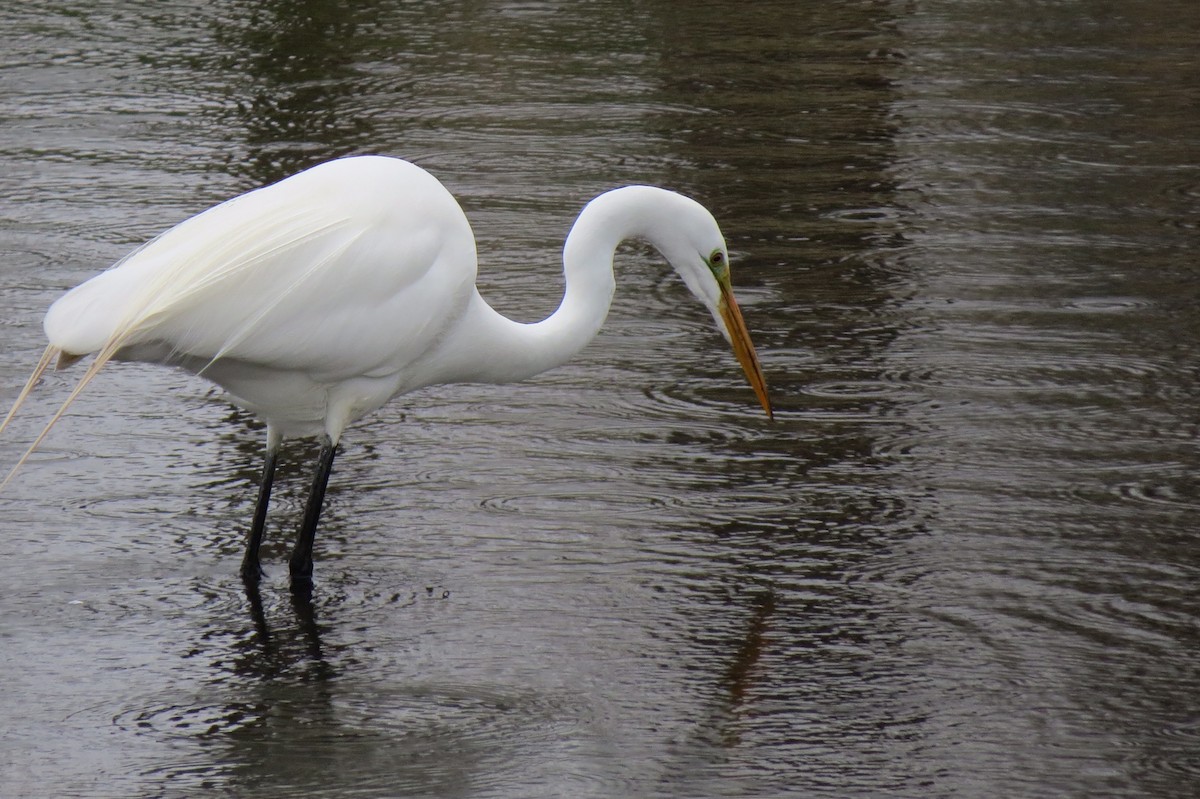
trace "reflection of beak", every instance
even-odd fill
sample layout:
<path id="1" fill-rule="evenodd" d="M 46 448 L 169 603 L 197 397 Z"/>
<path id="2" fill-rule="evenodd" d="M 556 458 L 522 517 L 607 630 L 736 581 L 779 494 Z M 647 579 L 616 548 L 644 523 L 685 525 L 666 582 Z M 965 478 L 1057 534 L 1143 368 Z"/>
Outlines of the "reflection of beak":
<path id="1" fill-rule="evenodd" d="M 773 412 L 767 392 L 765 379 L 751 339 L 727 278 L 718 281 L 721 294 L 718 309 L 728 329 L 734 353 L 742 367 L 751 386 L 768 417 L 773 419 Z"/>

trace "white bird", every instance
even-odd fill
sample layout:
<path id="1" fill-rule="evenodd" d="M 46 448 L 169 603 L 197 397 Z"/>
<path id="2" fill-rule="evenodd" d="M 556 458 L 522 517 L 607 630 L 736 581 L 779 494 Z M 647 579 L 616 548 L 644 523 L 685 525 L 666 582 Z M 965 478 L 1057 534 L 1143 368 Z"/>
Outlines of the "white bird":
<path id="1" fill-rule="evenodd" d="M 434 384 L 521 381 L 569 360 L 596 335 L 607 315 L 614 289 L 613 259 L 616 246 L 628 238 L 644 238 L 660 252 L 713 315 L 769 417 L 772 412 L 761 367 L 731 289 L 727 247 L 714 217 L 699 203 L 669 190 L 632 185 L 604 193 L 585 206 L 567 237 L 563 253 L 565 293 L 558 310 L 541 322 L 526 324 L 509 320 L 490 307 L 475 288 L 477 264 L 473 232 L 459 204 L 436 178 L 411 162 L 383 156 L 360 156 L 331 161 L 220 204 L 173 227 L 54 302 L 43 321 L 50 344 L 0 427 L 3 431 L 51 361 L 60 369 L 93 352 L 97 356 L 69 396 L 6 478 L 6 484 L 90 380 L 111 359 L 179 366 L 224 388 L 234 402 L 257 416 L 267 427 L 265 464 L 242 567 L 242 576 L 253 583 L 261 574 L 259 552 L 279 446 L 284 436 L 320 436 L 321 450 L 300 532 L 289 562 L 293 588 L 311 585 L 313 541 L 337 445 L 346 426 L 400 394 Z"/>

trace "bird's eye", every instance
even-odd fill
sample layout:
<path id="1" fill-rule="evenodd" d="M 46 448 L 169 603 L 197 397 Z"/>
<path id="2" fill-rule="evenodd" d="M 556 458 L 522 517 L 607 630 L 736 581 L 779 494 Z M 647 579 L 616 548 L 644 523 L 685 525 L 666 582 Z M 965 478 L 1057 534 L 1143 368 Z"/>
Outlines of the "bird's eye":
<path id="1" fill-rule="evenodd" d="M 708 259 L 708 266 L 715 276 L 719 279 L 728 273 L 727 256 L 719 249 L 712 251 Z"/>

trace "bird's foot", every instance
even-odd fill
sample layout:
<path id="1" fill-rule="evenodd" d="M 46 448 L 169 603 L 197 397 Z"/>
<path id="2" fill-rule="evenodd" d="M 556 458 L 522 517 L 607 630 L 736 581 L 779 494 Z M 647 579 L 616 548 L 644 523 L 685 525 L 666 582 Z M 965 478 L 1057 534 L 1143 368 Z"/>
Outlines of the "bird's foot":
<path id="1" fill-rule="evenodd" d="M 292 574 L 290 582 L 290 589 L 294 597 L 303 600 L 307 600 L 311 599 L 313 588 L 313 581 L 311 575 L 302 575 Z"/>
<path id="2" fill-rule="evenodd" d="M 257 559 L 248 559 L 243 561 L 240 572 L 243 582 L 249 585 L 257 585 L 261 579 L 266 576 L 265 573 Z"/>

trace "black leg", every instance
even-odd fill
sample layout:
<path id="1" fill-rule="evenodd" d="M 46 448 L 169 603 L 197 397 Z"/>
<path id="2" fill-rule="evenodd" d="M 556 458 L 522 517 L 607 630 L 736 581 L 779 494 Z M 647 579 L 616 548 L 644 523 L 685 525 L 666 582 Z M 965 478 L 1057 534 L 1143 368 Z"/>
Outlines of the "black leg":
<path id="1" fill-rule="evenodd" d="M 259 549 L 263 538 L 265 523 L 278 456 L 278 447 L 269 443 L 266 452 L 263 471 L 251 528 L 247 538 L 247 544 L 241 568 L 242 577 L 244 581 L 256 583 L 263 574 L 259 558 Z"/>
<path id="2" fill-rule="evenodd" d="M 301 528 L 289 562 L 293 590 L 307 591 L 311 587 L 313 566 L 312 553 L 316 530 L 336 450 L 336 446 L 328 436 L 323 436 L 317 467 L 308 500 Z"/>

